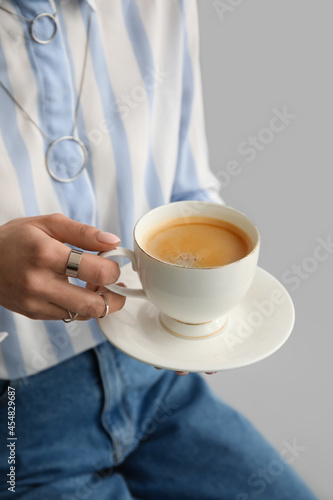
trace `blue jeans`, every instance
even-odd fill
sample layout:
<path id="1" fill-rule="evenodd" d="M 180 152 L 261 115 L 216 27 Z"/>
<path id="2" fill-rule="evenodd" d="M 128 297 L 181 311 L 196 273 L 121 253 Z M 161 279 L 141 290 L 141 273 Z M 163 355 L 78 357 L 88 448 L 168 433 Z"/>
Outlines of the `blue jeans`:
<path id="1" fill-rule="evenodd" d="M 172 372 L 156 370 L 132 359 L 121 353 L 106 342 L 97 347 L 36 375 L 9 383 L 15 390 L 16 414 L 15 469 L 15 495 L 7 489 L 10 485 L 9 479 L 7 419 L 8 381 L 0 381 L 1 398 L 0 421 L 0 470 L 1 476 L 0 499 L 51 500 L 165 500 L 169 499 L 182 500 L 253 500 L 311 500 L 315 498 L 284 460 L 257 432 L 245 418 L 219 400 L 210 390 L 202 377 L 196 374 L 179 377 Z"/>

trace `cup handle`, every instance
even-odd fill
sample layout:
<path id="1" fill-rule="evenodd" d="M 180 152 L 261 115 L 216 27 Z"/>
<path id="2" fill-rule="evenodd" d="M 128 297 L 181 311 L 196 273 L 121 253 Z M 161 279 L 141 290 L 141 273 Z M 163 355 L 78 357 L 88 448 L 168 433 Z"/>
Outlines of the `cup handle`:
<path id="1" fill-rule="evenodd" d="M 126 288 L 115 284 L 108 284 L 104 286 L 111 291 L 117 294 L 127 297 L 142 298 L 147 300 L 147 297 L 143 289 Z M 110 258 L 116 256 L 120 256 L 127 257 L 132 263 L 132 267 L 135 272 L 137 272 L 137 263 L 135 255 L 133 251 L 129 249 L 121 247 L 118 247 L 113 250 L 102 252 L 99 256 L 106 258 Z"/>

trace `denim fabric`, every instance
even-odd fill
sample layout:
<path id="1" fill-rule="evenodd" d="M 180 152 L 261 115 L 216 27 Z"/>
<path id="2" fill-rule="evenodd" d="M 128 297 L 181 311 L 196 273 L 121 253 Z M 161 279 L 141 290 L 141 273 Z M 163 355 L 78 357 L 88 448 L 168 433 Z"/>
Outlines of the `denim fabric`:
<path id="1" fill-rule="evenodd" d="M 136 361 L 121 353 L 108 343 L 103 344 L 36 375 L 10 383 L 16 387 L 16 484 L 15 495 L 7 489 L 8 451 L 6 447 L 7 411 L 7 381 L 0 381 L 0 426 L 1 444 L 0 453 L 0 499 L 51 500 L 170 500 L 253 500 L 311 500 L 315 498 L 278 453 L 272 449 L 245 418 L 222 402 L 211 392 L 203 378 L 196 374 L 180 377 L 171 372 L 160 371 Z"/>

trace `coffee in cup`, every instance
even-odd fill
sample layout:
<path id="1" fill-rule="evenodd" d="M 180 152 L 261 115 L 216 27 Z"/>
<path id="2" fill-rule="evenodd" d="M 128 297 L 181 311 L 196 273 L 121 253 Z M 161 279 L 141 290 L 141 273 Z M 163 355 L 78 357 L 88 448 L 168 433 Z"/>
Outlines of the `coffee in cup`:
<path id="1" fill-rule="evenodd" d="M 191 216 L 185 217 L 173 218 L 160 223 L 149 229 L 142 238 L 142 246 L 148 254 L 157 259 L 175 265 L 198 268 L 204 268 L 217 267 L 237 261 L 243 258 L 252 250 L 253 246 L 249 237 L 243 230 L 227 221 L 208 217 Z"/>

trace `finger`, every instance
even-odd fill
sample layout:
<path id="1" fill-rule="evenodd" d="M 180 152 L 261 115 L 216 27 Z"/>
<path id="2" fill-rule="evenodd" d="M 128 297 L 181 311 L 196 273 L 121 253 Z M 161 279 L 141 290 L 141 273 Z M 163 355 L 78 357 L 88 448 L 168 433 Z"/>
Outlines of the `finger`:
<path id="1" fill-rule="evenodd" d="M 125 303 L 126 299 L 125 297 L 122 297 L 112 292 L 108 291 L 104 291 L 104 293 L 100 292 L 96 292 L 97 296 L 102 300 L 103 308 L 104 308 L 101 314 L 96 312 L 97 315 L 91 316 L 91 314 L 85 316 L 79 315 L 76 320 L 84 320 L 82 321 L 88 320 L 92 318 L 103 318 L 107 315 L 109 315 L 118 311 L 121 310 Z M 101 301 L 99 301 L 98 307 L 100 308 Z"/>
<path id="2" fill-rule="evenodd" d="M 97 255 L 87 253 L 83 253 L 80 263 L 78 271 L 78 278 L 84 281 L 98 286 L 103 285 L 114 283 L 117 281 L 120 275 L 119 264 L 109 259 L 105 259 Z"/>
<path id="3" fill-rule="evenodd" d="M 109 300 L 113 301 L 114 299 L 114 295 L 118 295 L 111 292 L 106 288 L 104 287 L 98 287 L 96 291 L 97 294 L 103 298 L 105 308 L 104 311 L 103 315 L 98 318 L 103 318 L 107 315 L 111 314 L 111 312 L 115 312 L 116 311 L 112 311 L 111 306 L 112 308 L 112 303 L 110 304 Z M 126 299 L 127 298 L 123 297 L 124 300 L 121 302 L 125 303 Z M 124 284 L 120 284 L 121 287 Z"/>
<path id="4" fill-rule="evenodd" d="M 120 271 L 118 263 L 109 259 L 106 259 L 97 255 L 83 252 L 78 269 L 78 278 L 83 281 L 88 282 L 95 286 L 105 285 L 116 282 L 120 275 Z M 47 264 L 53 269 L 52 270 L 60 275 L 64 276 L 66 272 L 67 264 L 69 257 L 71 253 L 71 249 L 66 245 L 58 244 L 57 251 L 53 253 L 52 260 L 50 256 Z"/>
<path id="5" fill-rule="evenodd" d="M 103 298 L 97 293 L 87 289 L 76 286 L 62 280 L 54 280 L 50 287 L 51 291 L 46 292 L 46 295 L 49 295 L 49 301 L 66 310 L 79 314 L 79 319 L 101 318 L 105 311 L 105 303 Z M 115 312 L 121 309 L 125 302 L 125 298 L 106 289 L 103 293 L 109 305 L 109 313 Z"/>
<path id="6" fill-rule="evenodd" d="M 23 315 L 31 319 L 38 320 L 57 320 L 70 317 L 67 310 L 55 304 L 46 301 L 42 301 L 38 299 L 30 298 L 29 300 L 25 300 L 21 306 L 17 306 L 13 311 Z"/>
<path id="7" fill-rule="evenodd" d="M 77 320 L 87 320 L 93 318 L 100 318 L 105 317 L 106 311 L 109 315 L 120 310 L 121 310 L 125 303 L 126 298 L 116 294 L 110 291 L 105 291 L 102 296 L 97 292 L 90 292 L 88 302 L 86 305 L 82 305 L 78 307 L 74 305 L 70 306 L 72 310 L 79 314 Z M 108 305 L 108 312 L 106 309 L 106 302 Z"/>
<path id="8" fill-rule="evenodd" d="M 179 376 L 184 376 L 189 374 L 189 372 L 183 371 L 175 371 L 175 373 Z M 154 368 L 158 370 L 162 370 L 162 368 L 155 366 Z"/>
<path id="9" fill-rule="evenodd" d="M 34 220 L 34 224 L 42 229 L 50 236 L 61 242 L 70 244 L 82 249 L 93 251 L 104 251 L 109 249 L 118 245 L 120 241 L 119 237 L 111 233 L 103 232 L 96 228 L 73 220 L 61 214 L 53 214 L 51 215 L 39 217 Z"/>
<path id="10" fill-rule="evenodd" d="M 184 376 L 189 374 L 189 372 L 181 371 L 175 371 L 175 373 L 179 376 Z M 162 368 L 155 366 L 153 367 L 158 370 L 162 370 Z"/>

